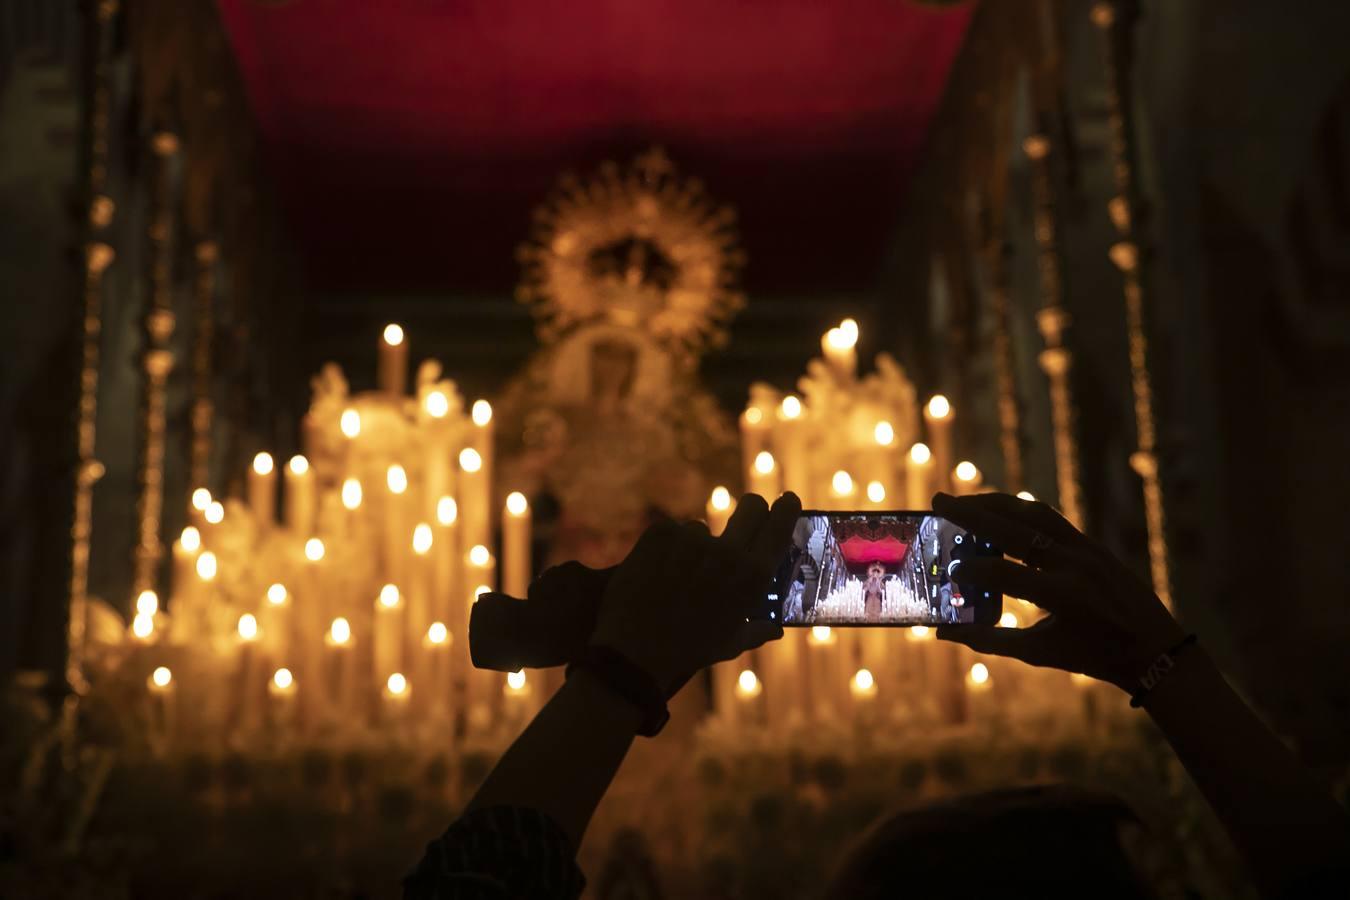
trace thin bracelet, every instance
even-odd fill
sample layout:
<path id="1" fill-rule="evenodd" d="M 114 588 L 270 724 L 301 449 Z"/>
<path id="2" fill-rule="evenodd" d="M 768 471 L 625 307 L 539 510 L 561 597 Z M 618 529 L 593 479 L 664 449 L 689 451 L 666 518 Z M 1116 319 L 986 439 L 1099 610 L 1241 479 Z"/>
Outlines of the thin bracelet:
<path id="1" fill-rule="evenodd" d="M 1157 657 L 1139 678 L 1140 689 L 1131 695 L 1130 704 L 1131 708 L 1139 708 L 1145 699 L 1164 678 L 1173 671 L 1176 665 L 1176 658 L 1186 650 L 1197 642 L 1197 635 L 1192 632 L 1174 646 Z"/>

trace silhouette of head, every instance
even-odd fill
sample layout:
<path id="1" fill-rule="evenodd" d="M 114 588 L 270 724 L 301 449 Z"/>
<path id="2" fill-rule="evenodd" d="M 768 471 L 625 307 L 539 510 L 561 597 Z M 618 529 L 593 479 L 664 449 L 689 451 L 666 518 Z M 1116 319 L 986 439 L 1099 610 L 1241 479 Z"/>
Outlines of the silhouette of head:
<path id="1" fill-rule="evenodd" d="M 883 564 L 879 562 L 873 562 L 868 566 L 867 573 L 870 578 L 880 578 L 885 576 L 885 568 Z"/>
<path id="2" fill-rule="evenodd" d="M 878 900 L 897 897 L 1042 897 L 1145 898 L 1154 896 L 1141 879 L 1121 842 L 1120 827 L 1138 822 L 1129 808 L 1116 797 L 1064 785 L 1003 790 L 958 798 L 894 815 L 872 830 L 845 858 L 825 895 L 830 900 Z"/>

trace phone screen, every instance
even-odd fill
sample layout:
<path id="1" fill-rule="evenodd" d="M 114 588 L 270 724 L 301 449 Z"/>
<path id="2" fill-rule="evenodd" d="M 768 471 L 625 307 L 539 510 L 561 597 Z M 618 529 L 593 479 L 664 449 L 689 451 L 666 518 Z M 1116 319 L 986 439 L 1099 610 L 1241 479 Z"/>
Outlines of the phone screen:
<path id="1" fill-rule="evenodd" d="M 786 626 L 898 626 L 960 624 L 996 624 L 1002 612 L 1002 594 L 981 590 L 965 590 L 952 579 L 953 570 L 964 560 L 979 556 L 1002 556 L 1000 549 L 931 512 L 842 512 L 804 511 L 796 524 L 789 549 L 777 569 L 767 599 L 768 616 Z"/>

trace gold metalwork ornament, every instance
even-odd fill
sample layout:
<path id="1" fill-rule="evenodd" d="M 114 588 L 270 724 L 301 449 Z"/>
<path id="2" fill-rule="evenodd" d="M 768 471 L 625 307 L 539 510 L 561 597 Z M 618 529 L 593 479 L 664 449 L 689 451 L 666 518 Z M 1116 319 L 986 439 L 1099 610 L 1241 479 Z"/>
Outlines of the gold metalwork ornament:
<path id="1" fill-rule="evenodd" d="M 534 237 L 517 251 L 525 272 L 517 296 L 534 310 L 540 339 L 547 344 L 579 325 L 603 323 L 642 329 L 669 350 L 686 359 L 725 340 L 724 322 L 745 304 L 742 295 L 732 287 L 744 259 L 738 250 L 732 210 L 710 202 L 700 181 L 679 178 L 665 153 L 655 148 L 642 155 L 626 170 L 607 162 L 589 182 L 567 175 L 537 213 Z"/>

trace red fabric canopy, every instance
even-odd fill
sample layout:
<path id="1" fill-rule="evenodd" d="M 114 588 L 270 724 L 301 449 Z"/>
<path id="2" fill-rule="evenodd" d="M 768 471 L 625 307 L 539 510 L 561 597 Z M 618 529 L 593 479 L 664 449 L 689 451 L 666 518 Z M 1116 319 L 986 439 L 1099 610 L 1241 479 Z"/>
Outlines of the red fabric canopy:
<path id="1" fill-rule="evenodd" d="M 850 564 L 862 564 L 874 562 L 881 562 L 888 565 L 895 565 L 903 561 L 908 545 L 892 536 L 888 536 L 875 540 L 869 540 L 859 536 L 854 536 L 842 541 L 839 545 L 846 562 Z"/>
<path id="2" fill-rule="evenodd" d="M 289 3 L 217 0 L 297 238 L 318 285 L 398 287 L 398 281 L 509 290 L 517 275 L 513 249 L 529 233 L 530 215 L 564 168 L 587 170 L 602 159 L 626 160 L 652 143 L 664 144 L 678 167 L 705 180 L 713 197 L 737 207 L 748 254 L 747 288 L 773 280 L 790 287 L 870 285 L 881 263 L 904 189 L 969 20 L 971 5 L 939 9 L 904 0 L 788 0 L 747 4 L 710 0 L 442 2 L 435 0 L 295 0 Z"/>

